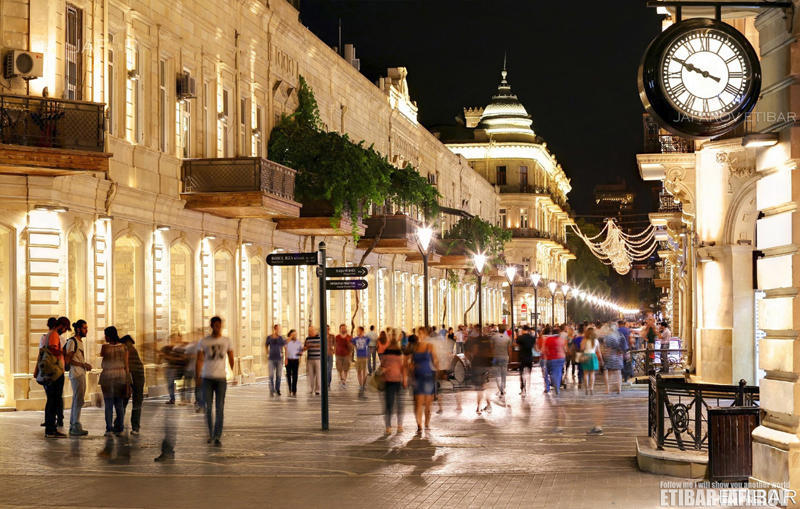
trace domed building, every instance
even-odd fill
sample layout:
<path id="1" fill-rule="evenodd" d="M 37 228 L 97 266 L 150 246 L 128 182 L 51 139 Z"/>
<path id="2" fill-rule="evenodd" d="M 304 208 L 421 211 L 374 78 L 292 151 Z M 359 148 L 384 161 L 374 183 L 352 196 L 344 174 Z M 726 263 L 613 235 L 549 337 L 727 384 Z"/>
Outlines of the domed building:
<path id="1" fill-rule="evenodd" d="M 485 107 L 464 108 L 464 125 L 435 128 L 434 133 L 451 151 L 464 157 L 473 169 L 497 189 L 499 196 L 498 224 L 512 232 L 512 239 L 505 249 L 507 262 L 517 266 L 517 286 L 529 285 L 514 292 L 515 323 L 535 323 L 534 310 L 539 310 L 538 324 L 564 321 L 563 294 L 556 290 L 555 310 L 547 286 L 550 281 L 558 282 L 558 289 L 566 279 L 566 262 L 575 258 L 566 245 L 566 228 L 574 222 L 570 216 L 567 195 L 571 189 L 570 181 L 544 141 L 535 133 L 531 116 L 512 90 L 508 80 L 508 72 L 504 67 L 497 91 Z M 537 294 L 539 301 L 535 306 L 530 276 L 536 273 L 542 277 Z"/>

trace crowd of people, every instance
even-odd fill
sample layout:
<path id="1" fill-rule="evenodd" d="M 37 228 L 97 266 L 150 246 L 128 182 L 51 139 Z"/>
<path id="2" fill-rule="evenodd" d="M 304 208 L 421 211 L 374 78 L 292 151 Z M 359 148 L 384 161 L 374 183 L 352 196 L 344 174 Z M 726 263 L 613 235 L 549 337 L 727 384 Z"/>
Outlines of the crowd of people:
<path id="1" fill-rule="evenodd" d="M 545 393 L 555 398 L 570 385 L 587 396 L 594 396 L 597 372 L 601 372 L 607 393 L 621 393 L 623 382 L 633 376 L 634 359 L 630 352 L 644 348 L 653 361 L 657 339 L 668 345 L 671 334 L 666 322 L 657 326 L 652 316 L 636 325 L 623 321 L 552 325 L 533 328 L 527 325 L 512 331 L 503 324 L 483 327 L 462 325 L 455 327 L 416 327 L 410 334 L 399 328 L 356 327 L 352 337 L 343 323 L 335 334 L 327 326 L 327 349 L 323 352 L 319 330 L 312 324 L 301 342 L 295 329 L 284 336 L 277 323 L 263 344 L 268 364 L 268 389 L 271 398 L 281 397 L 282 374 L 285 369 L 288 398 L 297 398 L 299 367 L 305 355 L 308 395 L 319 396 L 322 382 L 331 388 L 335 368 L 340 389 L 347 389 L 353 362 L 359 399 L 367 399 L 368 384 L 382 394 L 386 434 L 403 432 L 403 401 L 407 391 L 412 398 L 418 434 L 430 429 L 434 403 L 438 403 L 437 414 L 443 411 L 442 383 L 451 383 L 458 412 L 462 411 L 461 388 L 475 389 L 476 415 L 492 411 L 492 401 L 505 405 L 508 371 L 513 351 L 520 376 L 520 395 L 526 399 L 532 387 L 531 376 L 538 357 Z M 179 335 L 173 335 L 168 344 L 158 351 L 158 359 L 166 365 L 168 405 L 176 405 L 176 383 L 182 379 L 182 403 L 194 404 L 196 412 L 205 412 L 209 444 L 221 446 L 228 367 L 234 368 L 233 342 L 222 334 L 222 318 L 214 317 L 209 321 L 210 334 L 197 341 L 187 342 Z M 86 374 L 93 369 L 86 361 L 84 340 L 88 331 L 87 321 L 53 317 L 48 320 L 48 332 L 42 336 L 34 376 L 44 387 L 47 398 L 44 423 L 46 438 L 64 438 L 63 388 L 68 375 L 73 393 L 68 436 L 79 437 L 87 434 L 80 421 L 86 390 Z M 124 433 L 126 410 L 131 401 L 130 434 L 139 434 L 144 390 L 144 366 L 131 336 L 120 337 L 116 327 L 106 327 L 100 354 L 102 371 L 99 379 L 105 410 L 105 433 L 108 437 Z M 166 434 L 158 461 L 174 457 L 174 438 Z M 328 368 L 326 380 L 322 380 L 321 357 L 325 354 Z M 494 397 L 487 393 L 492 378 L 497 389 Z M 455 384 L 457 366 L 461 366 L 463 378 Z M 603 434 L 601 426 L 594 426 L 589 434 Z"/>

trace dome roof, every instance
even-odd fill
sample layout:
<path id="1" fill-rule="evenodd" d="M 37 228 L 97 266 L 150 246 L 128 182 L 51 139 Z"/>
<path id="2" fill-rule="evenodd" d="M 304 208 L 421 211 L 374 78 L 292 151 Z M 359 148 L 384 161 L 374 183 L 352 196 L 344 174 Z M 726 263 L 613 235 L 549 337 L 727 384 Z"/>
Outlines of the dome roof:
<path id="1" fill-rule="evenodd" d="M 507 80 L 507 72 L 505 67 L 501 73 L 501 79 L 497 93 L 493 95 L 492 100 L 485 108 L 478 124 L 477 128 L 486 130 L 489 135 L 493 137 L 512 138 L 521 138 L 527 140 L 536 136 L 531 127 L 532 123 L 531 117 L 515 94 L 513 94 Z"/>

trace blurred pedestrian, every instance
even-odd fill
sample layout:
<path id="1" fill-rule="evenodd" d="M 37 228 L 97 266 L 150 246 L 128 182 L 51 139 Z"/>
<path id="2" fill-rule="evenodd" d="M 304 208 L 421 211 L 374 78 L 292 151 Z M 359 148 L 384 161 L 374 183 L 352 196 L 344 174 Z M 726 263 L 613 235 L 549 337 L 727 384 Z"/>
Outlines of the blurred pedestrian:
<path id="1" fill-rule="evenodd" d="M 159 353 L 160 358 L 167 362 L 166 371 L 167 385 L 169 398 L 166 404 L 170 405 L 174 405 L 176 400 L 175 395 L 177 381 L 183 378 L 183 372 L 186 366 L 187 358 L 184 348 L 186 344 L 181 334 L 176 332 L 171 334 L 169 338 L 169 344 L 163 347 Z"/>
<path id="2" fill-rule="evenodd" d="M 498 389 L 499 397 L 504 401 L 506 392 L 506 381 L 511 348 L 511 337 L 505 333 L 505 326 L 501 325 L 498 331 L 492 335 L 492 343 L 493 365 L 495 369 L 495 379 Z"/>
<path id="3" fill-rule="evenodd" d="M 555 390 L 556 395 L 560 395 L 560 389 L 562 381 L 562 374 L 564 366 L 565 354 L 565 341 L 558 328 L 555 328 L 550 335 L 545 337 L 544 346 L 546 354 L 547 362 L 548 383 L 545 392 L 549 392 L 552 386 Z"/>
<path id="4" fill-rule="evenodd" d="M 395 413 L 397 425 L 396 429 L 398 434 L 403 432 L 403 412 L 402 389 L 407 387 L 407 371 L 399 341 L 399 333 L 395 328 L 381 360 L 381 366 L 385 383 L 384 397 L 385 407 L 385 431 L 387 435 L 392 434 L 391 422 L 393 413 Z"/>
<path id="5" fill-rule="evenodd" d="M 621 391 L 621 373 L 624 363 L 624 356 L 628 348 L 627 342 L 619 332 L 616 322 L 611 322 L 608 326 L 608 332 L 604 338 L 606 348 L 604 358 L 604 364 L 607 374 L 607 393 L 610 393 L 611 387 L 615 388 L 615 392 L 619 394 Z"/>
<path id="6" fill-rule="evenodd" d="M 368 348 L 368 374 L 372 374 L 375 370 L 377 366 L 377 345 L 379 336 L 375 329 L 375 325 L 370 325 L 369 330 L 366 335 L 369 341 Z"/>
<path id="7" fill-rule="evenodd" d="M 274 324 L 272 334 L 268 336 L 265 343 L 265 347 L 268 357 L 268 373 L 270 396 L 281 395 L 280 389 L 281 375 L 281 371 L 284 364 L 283 353 L 286 342 L 285 338 L 280 333 L 280 324 Z"/>
<path id="8" fill-rule="evenodd" d="M 191 394 L 194 393 L 194 404 L 195 412 L 200 412 L 204 410 L 202 391 L 201 385 L 197 383 L 196 363 L 199 342 L 196 338 L 185 346 L 185 351 L 187 358 L 186 367 L 184 371 L 184 384 L 182 398 L 183 402 L 191 401 Z"/>
<path id="9" fill-rule="evenodd" d="M 65 368 L 68 372 L 72 388 L 72 400 L 69 435 L 74 436 L 84 436 L 89 433 L 82 428 L 80 420 L 81 411 L 84 404 L 86 388 L 86 372 L 92 369 L 91 365 L 85 362 L 85 348 L 83 339 L 88 334 L 88 326 L 86 321 L 81 319 L 75 322 L 72 327 L 74 334 L 65 344 Z"/>
<path id="10" fill-rule="evenodd" d="M 378 359 L 381 360 L 383 354 L 388 347 L 390 343 L 388 333 L 397 335 L 398 344 L 400 340 L 400 333 L 397 329 L 389 328 L 385 331 L 381 331 L 378 337 L 377 344 L 377 351 Z"/>
<path id="11" fill-rule="evenodd" d="M 300 358 L 303 352 L 303 345 L 298 339 L 297 331 L 293 329 L 288 332 L 288 340 L 285 347 L 285 365 L 287 380 L 287 384 L 289 388 L 289 397 L 296 397 L 298 373 L 299 369 Z"/>
<path id="12" fill-rule="evenodd" d="M 367 365 L 370 352 L 369 348 L 370 340 L 366 334 L 363 326 L 357 327 L 357 335 L 351 339 L 352 349 L 355 350 L 356 360 L 357 378 L 359 386 L 359 398 L 366 398 Z"/>
<path id="13" fill-rule="evenodd" d="M 145 372 L 143 364 L 138 352 L 135 347 L 135 340 L 129 335 L 125 335 L 119 341 L 126 346 L 128 357 L 128 365 L 130 373 L 131 383 L 132 410 L 131 413 L 131 434 L 136 435 L 140 434 L 141 416 L 143 406 L 145 379 Z M 127 406 L 128 398 L 125 398 L 125 406 Z"/>
<path id="14" fill-rule="evenodd" d="M 547 358 L 545 346 L 545 338 L 551 336 L 551 329 L 547 324 L 537 336 L 536 343 L 536 349 L 539 353 L 540 357 L 539 361 L 544 383 L 544 391 L 545 393 L 549 392 L 550 381 L 547 369 Z"/>
<path id="15" fill-rule="evenodd" d="M 211 334 L 203 338 L 200 342 L 198 352 L 196 372 L 200 374 L 204 391 L 204 399 L 206 407 L 206 417 L 209 434 L 208 443 L 212 443 L 216 446 L 221 446 L 221 437 L 224 419 L 224 404 L 227 385 L 225 361 L 227 356 L 228 364 L 232 370 L 234 366 L 233 348 L 230 339 L 222 335 L 222 321 L 220 317 L 216 316 L 210 319 Z"/>
<path id="16" fill-rule="evenodd" d="M 102 370 L 99 381 L 103 394 L 105 410 L 106 436 L 111 436 L 111 434 L 122 435 L 124 428 L 125 400 L 131 395 L 130 373 L 128 359 L 128 350 L 121 342 L 117 330 L 113 325 L 103 329 L 106 343 L 102 345 L 100 353 L 102 360 L 101 366 Z"/>
<path id="17" fill-rule="evenodd" d="M 409 358 L 410 366 L 409 372 L 413 373 L 414 379 L 414 394 L 415 416 L 417 424 L 417 433 L 423 433 L 423 413 L 425 430 L 430 430 L 431 409 L 435 390 L 435 373 L 436 359 L 433 345 L 427 341 L 428 331 L 423 326 L 417 329 L 416 341 L 410 344 L 412 352 Z"/>
<path id="18" fill-rule="evenodd" d="M 581 365 L 584 377 L 584 389 L 586 395 L 594 394 L 594 388 L 596 372 L 599 368 L 599 361 L 600 353 L 599 342 L 597 339 L 595 328 L 590 326 L 585 329 L 583 339 L 581 343 L 581 350 L 582 356 Z"/>
<path id="19" fill-rule="evenodd" d="M 46 397 L 44 427 L 45 425 L 45 438 L 64 438 L 68 435 L 58 430 L 63 427 L 63 400 L 64 372 L 64 360 L 61 335 L 70 329 L 70 321 L 65 317 L 56 318 L 52 317 L 47 320 L 48 332 L 42 335 L 39 345 L 39 352 L 33 375 L 37 382 L 43 385 Z"/>
<path id="20" fill-rule="evenodd" d="M 486 383 L 488 383 L 493 363 L 492 352 L 493 348 L 492 343 L 485 330 L 483 334 L 475 335 L 470 336 L 465 345 L 466 354 L 470 362 L 471 370 L 470 368 L 471 380 L 476 392 L 476 412 L 479 416 L 484 412 L 491 412 L 491 403 L 489 398 L 485 396 Z M 485 408 L 480 406 L 485 399 Z"/>
<path id="21" fill-rule="evenodd" d="M 304 342 L 304 350 L 307 354 L 306 362 L 307 372 L 307 378 L 310 395 L 320 395 L 321 379 L 321 338 L 316 329 L 313 325 L 309 325 L 308 330 L 308 335 Z M 331 367 L 329 363 L 327 368 L 330 373 Z"/>
<path id="22" fill-rule="evenodd" d="M 525 397 L 531 381 L 531 374 L 533 363 L 533 351 L 535 347 L 535 339 L 531 333 L 531 329 L 527 324 L 522 327 L 523 333 L 517 337 L 516 342 L 519 348 L 520 380 L 521 390 L 520 394 Z"/>

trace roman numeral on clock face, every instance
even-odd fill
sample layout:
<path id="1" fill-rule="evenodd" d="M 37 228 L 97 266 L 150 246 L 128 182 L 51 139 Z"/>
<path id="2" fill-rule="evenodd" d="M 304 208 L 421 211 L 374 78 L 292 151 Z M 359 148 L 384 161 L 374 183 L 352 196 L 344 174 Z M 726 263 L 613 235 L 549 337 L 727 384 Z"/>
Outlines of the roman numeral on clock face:
<path id="1" fill-rule="evenodd" d="M 725 87 L 724 91 L 735 96 L 739 96 L 739 89 L 733 86 L 729 83 Z"/>
<path id="2" fill-rule="evenodd" d="M 671 89 L 674 96 L 676 98 L 683 94 L 685 91 L 686 93 L 686 88 L 684 84 L 683 83 L 679 83 Z"/>
<path id="3" fill-rule="evenodd" d="M 699 39 L 700 51 L 709 51 L 709 39 L 704 37 L 700 37 Z"/>
<path id="4" fill-rule="evenodd" d="M 744 77 L 744 73 L 742 72 L 730 72 L 728 76 L 732 79 L 734 78 L 738 78 L 741 79 Z"/>

